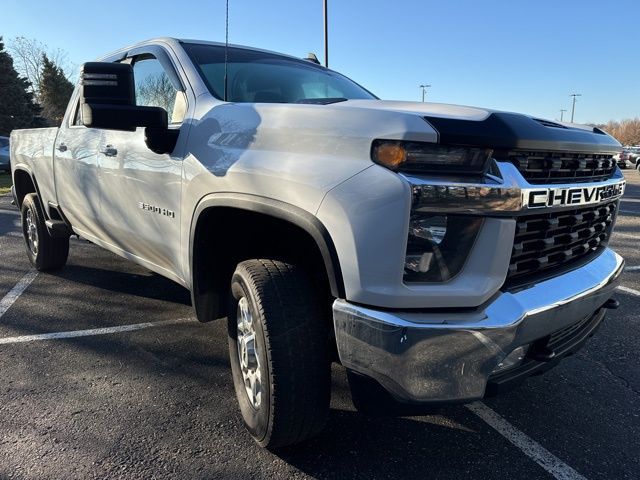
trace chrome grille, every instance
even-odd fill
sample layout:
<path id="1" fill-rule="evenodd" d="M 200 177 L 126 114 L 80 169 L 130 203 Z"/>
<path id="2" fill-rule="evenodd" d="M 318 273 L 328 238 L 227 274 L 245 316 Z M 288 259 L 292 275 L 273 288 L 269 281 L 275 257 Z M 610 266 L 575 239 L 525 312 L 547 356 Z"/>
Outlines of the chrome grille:
<path id="1" fill-rule="evenodd" d="M 529 183 L 536 184 L 561 183 L 592 182 L 605 180 L 610 178 L 614 172 L 616 165 L 612 155 L 557 152 L 512 151 L 504 153 L 497 152 L 494 156 L 497 160 L 508 161 L 514 164 Z"/>
<path id="2" fill-rule="evenodd" d="M 617 211 L 617 201 L 606 204 L 592 207 L 535 215 L 528 215 L 517 218 L 516 232 L 506 284 L 518 283 L 521 278 L 526 276 L 528 281 L 533 274 L 550 275 L 567 268 L 573 263 L 590 254 L 595 253 L 606 246 L 612 231 Z"/>

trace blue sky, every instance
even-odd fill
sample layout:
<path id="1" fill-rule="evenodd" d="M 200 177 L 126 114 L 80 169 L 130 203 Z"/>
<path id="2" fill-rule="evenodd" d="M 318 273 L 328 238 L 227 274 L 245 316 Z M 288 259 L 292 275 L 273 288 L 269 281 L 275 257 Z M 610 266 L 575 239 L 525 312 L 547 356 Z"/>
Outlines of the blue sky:
<path id="1" fill-rule="evenodd" d="M 576 106 L 576 122 L 596 122 L 640 116 L 640 0 L 522 0 L 433 1 L 429 0 L 329 0 L 330 34 L 330 67 L 347 75 L 385 99 L 420 100 L 419 83 L 432 84 L 427 94 L 428 101 L 479 106 L 516 111 L 552 119 L 559 118 L 561 108 L 571 110 L 570 92 L 583 93 Z M 80 64 L 115 49 L 150 37 L 167 36 L 224 41 L 224 0 L 140 1 L 1 0 L 0 33 L 6 40 L 19 35 L 40 39 L 51 47 L 66 50 L 71 61 Z M 230 41 L 300 56 L 313 52 L 323 59 L 322 0 L 230 0 Z"/>

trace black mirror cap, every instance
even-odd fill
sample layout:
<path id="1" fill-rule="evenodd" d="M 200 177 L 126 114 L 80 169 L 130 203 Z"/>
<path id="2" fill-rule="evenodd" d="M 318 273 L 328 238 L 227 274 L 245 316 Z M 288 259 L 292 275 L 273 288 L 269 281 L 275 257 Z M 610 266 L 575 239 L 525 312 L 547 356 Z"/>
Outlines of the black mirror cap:
<path id="1" fill-rule="evenodd" d="M 114 130 L 135 131 L 137 127 L 148 127 L 166 129 L 168 125 L 168 118 L 166 110 L 160 107 L 132 106 L 122 105 L 82 103 L 82 120 L 84 125 L 89 128 L 108 129 Z"/>
<path id="2" fill-rule="evenodd" d="M 164 154 L 173 152 L 176 146 L 180 130 L 176 129 L 160 128 L 148 127 L 145 130 L 145 143 L 150 150 L 157 154 Z"/>
<path id="3" fill-rule="evenodd" d="M 82 65 L 80 73 L 81 97 L 81 103 L 121 105 L 135 106 L 135 88 L 133 72 L 131 64 L 106 62 L 88 62 Z"/>

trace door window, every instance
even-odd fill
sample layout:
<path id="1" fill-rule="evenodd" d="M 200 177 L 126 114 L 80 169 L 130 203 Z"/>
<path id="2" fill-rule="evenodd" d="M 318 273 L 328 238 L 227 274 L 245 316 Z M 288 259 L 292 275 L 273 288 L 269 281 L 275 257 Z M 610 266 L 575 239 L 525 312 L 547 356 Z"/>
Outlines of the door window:
<path id="1" fill-rule="evenodd" d="M 159 60 L 152 56 L 145 56 L 136 58 L 133 66 L 135 86 L 136 104 L 139 106 L 152 106 L 164 108 L 168 112 L 169 123 L 175 124 L 183 122 L 186 112 L 186 100 L 184 93 L 175 89 Z"/>

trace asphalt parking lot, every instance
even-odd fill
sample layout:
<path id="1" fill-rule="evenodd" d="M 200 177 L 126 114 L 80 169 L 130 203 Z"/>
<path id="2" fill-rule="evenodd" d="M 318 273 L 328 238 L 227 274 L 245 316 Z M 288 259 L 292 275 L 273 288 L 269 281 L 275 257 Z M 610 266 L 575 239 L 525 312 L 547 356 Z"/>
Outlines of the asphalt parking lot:
<path id="1" fill-rule="evenodd" d="M 457 406 L 445 409 L 438 415 L 409 418 L 369 419 L 358 414 L 352 406 L 343 369 L 334 365 L 332 407 L 327 428 L 319 437 L 299 447 L 274 454 L 259 448 L 245 432 L 236 405 L 228 363 L 226 327 L 222 322 L 201 324 L 194 321 L 187 291 L 165 279 L 82 240 L 73 239 L 68 266 L 57 274 L 34 274 L 28 262 L 19 228 L 20 218 L 6 195 L 0 199 L 0 478 L 387 478 L 495 478 L 640 479 L 640 314 L 640 174 L 627 171 L 628 187 L 611 245 L 625 257 L 628 268 L 617 296 L 622 308 L 611 312 L 599 331 L 581 351 L 542 376 L 531 378 L 521 388 L 472 407 Z M 50 333 L 83 331 L 76 336 L 54 337 Z"/>

